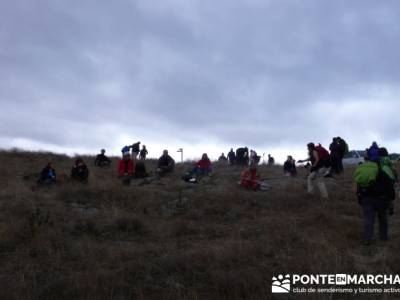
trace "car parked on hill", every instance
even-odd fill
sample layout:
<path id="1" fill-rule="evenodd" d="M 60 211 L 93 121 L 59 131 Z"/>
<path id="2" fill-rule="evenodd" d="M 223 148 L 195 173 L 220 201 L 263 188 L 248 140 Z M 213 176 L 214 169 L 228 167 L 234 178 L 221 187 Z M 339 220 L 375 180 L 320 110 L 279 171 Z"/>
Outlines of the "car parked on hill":
<path id="1" fill-rule="evenodd" d="M 364 162 L 364 157 L 366 153 L 366 151 L 356 150 L 351 150 L 345 155 L 342 162 L 343 162 L 343 165 L 356 165 L 360 164 Z"/>

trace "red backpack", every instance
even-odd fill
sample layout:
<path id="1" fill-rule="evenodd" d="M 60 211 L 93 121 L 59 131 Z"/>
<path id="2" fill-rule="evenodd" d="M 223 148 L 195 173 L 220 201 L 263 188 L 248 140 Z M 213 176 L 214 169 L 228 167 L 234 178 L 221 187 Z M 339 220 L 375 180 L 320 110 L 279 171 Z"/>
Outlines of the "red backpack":
<path id="1" fill-rule="evenodd" d="M 329 157 L 329 153 L 324 147 L 319 144 L 315 147 L 316 152 L 317 151 L 319 159 L 322 160 L 323 160 Z"/>

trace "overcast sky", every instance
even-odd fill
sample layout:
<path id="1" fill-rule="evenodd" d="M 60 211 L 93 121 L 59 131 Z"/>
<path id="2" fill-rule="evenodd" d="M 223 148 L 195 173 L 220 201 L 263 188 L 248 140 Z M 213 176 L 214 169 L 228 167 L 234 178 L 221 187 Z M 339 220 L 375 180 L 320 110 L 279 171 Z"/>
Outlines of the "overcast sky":
<path id="1" fill-rule="evenodd" d="M 130 0 L 113 1 L 57 0 L 0 1 L 0 147 L 7 148 L 15 146 L 30 149 L 43 149 L 70 153 L 97 152 L 101 147 L 116 155 L 124 145 L 139 141 L 147 145 L 151 156 L 158 157 L 162 148 L 168 148 L 177 157 L 176 148 L 184 147 L 186 157 L 197 157 L 208 151 L 214 159 L 221 152 L 244 145 L 280 158 L 292 153 L 306 157 L 305 144 L 311 141 L 320 142 L 327 146 L 332 137 L 340 135 L 346 139 L 352 148 L 365 148 L 374 140 L 393 151 L 400 151 L 399 127 L 400 63 L 400 28 L 399 21 L 400 1 L 336 0 L 242 0 Z"/>

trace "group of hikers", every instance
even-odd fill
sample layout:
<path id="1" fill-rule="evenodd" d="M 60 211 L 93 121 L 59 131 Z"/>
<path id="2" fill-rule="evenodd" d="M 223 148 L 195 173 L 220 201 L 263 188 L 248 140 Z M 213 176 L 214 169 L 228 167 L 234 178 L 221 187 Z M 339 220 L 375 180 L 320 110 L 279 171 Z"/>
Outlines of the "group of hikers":
<path id="1" fill-rule="evenodd" d="M 218 159 L 219 162 L 226 162 L 230 165 L 247 165 L 256 163 L 257 165 L 260 161 L 261 156 L 258 156 L 256 151 L 255 150 L 251 150 L 249 151 L 248 147 L 241 147 L 236 150 L 236 152 L 235 152 L 232 147 L 228 153 L 227 157 L 226 157 L 223 152 L 220 157 Z M 268 165 L 274 165 L 275 161 L 271 154 L 268 154 Z"/>
<path id="2" fill-rule="evenodd" d="M 359 165 L 354 174 L 354 179 L 357 186 L 357 195 L 359 203 L 362 207 L 364 218 L 364 225 L 363 244 L 370 245 L 372 238 L 375 215 L 378 214 L 379 222 L 379 235 L 381 240 L 387 240 L 388 236 L 387 214 L 393 214 L 393 201 L 395 197 L 395 191 L 394 186 L 397 181 L 397 173 L 390 159 L 387 149 L 374 142 L 365 152 L 365 162 Z M 289 155 L 283 165 L 283 175 L 291 177 L 297 176 L 297 170 L 296 163 L 308 163 L 304 166 L 310 171 L 307 177 L 307 192 L 313 195 L 315 183 L 319 190 L 322 198 L 327 199 L 328 193 L 325 183 L 325 178 L 330 177 L 343 172 L 343 158 L 349 150 L 346 142 L 341 137 L 334 137 L 329 147 L 329 151 L 320 144 L 307 143 L 308 158 L 297 161 Z M 267 189 L 266 183 L 261 180 L 257 170 L 260 161 L 260 157 L 257 152 L 242 146 L 235 151 L 231 149 L 226 158 L 223 152 L 217 161 L 231 165 L 244 166 L 239 184 L 244 189 L 259 190 Z M 129 146 L 124 146 L 121 151 L 122 157 L 118 163 L 118 175 L 124 184 L 129 184 L 132 178 L 143 178 L 149 176 L 146 170 L 144 162 L 148 153 L 145 145 L 140 150 L 140 141 Z M 198 179 L 204 176 L 210 176 L 212 172 L 212 162 L 205 152 L 199 161 L 195 162 L 191 169 L 182 176 L 183 181 L 193 183 L 198 182 Z M 175 161 L 165 149 L 157 161 L 156 174 L 162 177 L 175 170 Z M 80 182 L 87 183 L 89 175 L 89 170 L 82 158 L 77 158 L 71 170 L 71 179 Z M 51 184 L 57 181 L 56 173 L 52 163 L 48 163 L 42 171 L 38 183 L 43 184 Z M 100 167 L 109 166 L 112 160 L 105 155 L 106 150 L 102 149 L 95 159 L 94 164 Z M 274 158 L 268 154 L 268 165 L 274 165 Z"/>

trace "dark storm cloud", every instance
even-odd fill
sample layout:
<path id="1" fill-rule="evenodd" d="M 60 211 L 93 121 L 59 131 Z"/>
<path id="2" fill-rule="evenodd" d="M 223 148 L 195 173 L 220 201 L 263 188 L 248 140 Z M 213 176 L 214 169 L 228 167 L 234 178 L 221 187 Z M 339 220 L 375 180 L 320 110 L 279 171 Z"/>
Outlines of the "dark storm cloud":
<path id="1" fill-rule="evenodd" d="M 189 143 L 216 140 L 223 144 L 244 144 L 277 146 L 288 142 L 302 144 L 310 140 L 326 141 L 332 135 L 344 135 L 362 144 L 374 136 L 396 144 L 393 128 L 400 125 L 396 118 L 383 117 L 400 108 L 396 101 L 400 70 L 398 61 L 400 29 L 396 22 L 400 4 L 396 1 L 232 1 L 139 1 L 3 1 L 0 5 L 0 103 L 0 137 L 9 140 L 20 138 L 61 146 L 95 148 L 110 144 L 113 135 L 138 136 L 155 143 L 169 135 L 175 140 Z M 377 116 L 379 125 L 371 129 L 367 120 L 357 115 L 362 111 L 365 116 Z M 362 128 L 368 131 L 363 140 L 353 128 Z"/>

